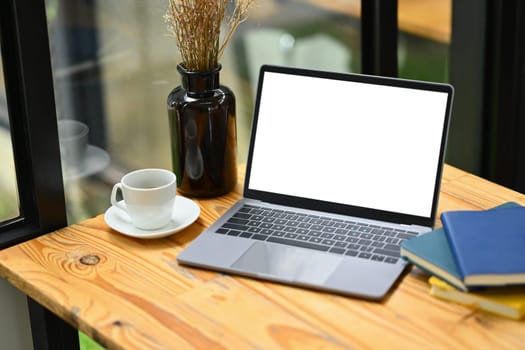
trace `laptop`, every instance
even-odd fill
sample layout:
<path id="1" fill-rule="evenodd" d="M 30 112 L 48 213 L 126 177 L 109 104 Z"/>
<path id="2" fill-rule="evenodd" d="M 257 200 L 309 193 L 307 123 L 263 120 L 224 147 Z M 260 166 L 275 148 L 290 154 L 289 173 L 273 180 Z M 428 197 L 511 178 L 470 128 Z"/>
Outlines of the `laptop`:
<path id="1" fill-rule="evenodd" d="M 435 221 L 453 93 L 451 85 L 365 75 L 329 72 L 265 65 L 260 69 L 244 187 L 243 197 L 178 255 L 177 260 L 183 264 L 330 292 L 375 300 L 384 298 L 408 264 L 400 258 L 399 245 L 402 241 L 432 230 Z"/>

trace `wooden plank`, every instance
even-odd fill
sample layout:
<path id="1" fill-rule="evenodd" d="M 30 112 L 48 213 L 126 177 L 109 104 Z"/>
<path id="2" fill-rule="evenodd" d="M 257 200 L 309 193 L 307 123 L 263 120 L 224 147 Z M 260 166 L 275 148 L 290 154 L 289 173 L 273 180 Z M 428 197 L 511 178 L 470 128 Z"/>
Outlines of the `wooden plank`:
<path id="1" fill-rule="evenodd" d="M 472 174 L 468 174 L 457 178 L 452 181 L 444 182 L 441 189 L 441 197 L 446 196 L 452 197 L 465 203 L 462 209 L 488 209 L 507 201 L 515 201 L 525 205 L 525 195 L 476 176 Z M 451 210 L 455 208 L 445 208 Z"/>

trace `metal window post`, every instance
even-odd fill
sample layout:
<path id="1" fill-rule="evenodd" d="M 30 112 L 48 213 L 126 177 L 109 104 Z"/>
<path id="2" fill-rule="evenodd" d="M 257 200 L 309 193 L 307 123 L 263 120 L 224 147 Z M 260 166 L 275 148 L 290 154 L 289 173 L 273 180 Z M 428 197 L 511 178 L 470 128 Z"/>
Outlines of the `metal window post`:
<path id="1" fill-rule="evenodd" d="M 397 46 L 398 42 L 398 0 L 362 0 L 361 5 L 361 19 L 362 23 L 361 34 L 362 66 L 362 73 L 367 74 L 396 77 L 398 73 Z"/>

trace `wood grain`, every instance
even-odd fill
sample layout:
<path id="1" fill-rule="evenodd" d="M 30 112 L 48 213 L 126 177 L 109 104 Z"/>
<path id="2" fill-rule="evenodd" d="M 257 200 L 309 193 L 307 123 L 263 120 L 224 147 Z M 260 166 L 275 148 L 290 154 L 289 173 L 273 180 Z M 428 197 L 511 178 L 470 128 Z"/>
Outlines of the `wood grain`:
<path id="1" fill-rule="evenodd" d="M 178 265 L 175 257 L 184 247 L 240 197 L 241 185 L 235 191 L 221 198 L 197 200 L 202 210 L 197 222 L 178 234 L 159 240 L 142 240 L 126 237 L 111 230 L 100 216 L 0 251 L 0 275 L 28 295 L 108 348 L 113 349 L 275 349 L 375 349 L 392 348 L 415 349 L 517 349 L 525 347 L 525 323 L 511 321 L 433 298 L 428 294 L 427 275 L 416 269 L 410 269 L 383 302 L 373 302 L 297 288 L 274 283 L 232 276 Z M 447 165 L 443 178 L 439 210 L 464 209 L 485 209 L 509 200 L 525 204 L 525 196 Z"/>

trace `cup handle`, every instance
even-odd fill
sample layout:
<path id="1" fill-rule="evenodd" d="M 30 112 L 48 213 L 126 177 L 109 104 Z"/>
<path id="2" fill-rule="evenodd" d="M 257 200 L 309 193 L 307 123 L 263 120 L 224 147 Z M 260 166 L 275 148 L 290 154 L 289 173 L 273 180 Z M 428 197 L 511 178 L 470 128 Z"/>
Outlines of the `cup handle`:
<path id="1" fill-rule="evenodd" d="M 126 209 L 122 202 L 117 201 L 116 197 L 119 190 L 122 192 L 122 184 L 119 182 L 113 186 L 110 199 L 111 200 L 111 204 L 116 207 L 121 209 L 122 210 L 126 211 Z"/>

